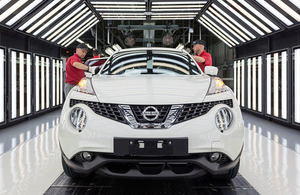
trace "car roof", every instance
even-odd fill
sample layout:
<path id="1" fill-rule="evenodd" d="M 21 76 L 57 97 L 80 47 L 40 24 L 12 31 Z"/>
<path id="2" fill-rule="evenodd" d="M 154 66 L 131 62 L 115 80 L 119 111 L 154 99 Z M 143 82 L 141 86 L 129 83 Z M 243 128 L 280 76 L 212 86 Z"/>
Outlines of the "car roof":
<path id="1" fill-rule="evenodd" d="M 157 47 L 138 47 L 136 48 L 128 48 L 120 50 L 114 53 L 115 54 L 120 52 L 133 51 L 139 51 L 143 50 L 141 51 L 152 50 L 157 50 L 170 51 L 185 52 L 187 53 L 184 49 L 180 50 L 173 48 Z"/>

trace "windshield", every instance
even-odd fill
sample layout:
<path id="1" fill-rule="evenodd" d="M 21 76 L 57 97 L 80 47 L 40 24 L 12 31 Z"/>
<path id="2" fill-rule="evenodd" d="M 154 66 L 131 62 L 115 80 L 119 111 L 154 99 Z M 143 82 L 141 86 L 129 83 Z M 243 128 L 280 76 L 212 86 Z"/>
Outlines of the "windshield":
<path id="1" fill-rule="evenodd" d="M 189 55 L 183 52 L 176 51 L 154 50 L 144 50 L 140 51 L 131 51 L 121 52 L 113 55 L 107 63 L 101 73 L 107 75 L 130 75 L 153 74 L 179 75 L 197 75 L 201 74 L 197 64 L 196 65 Z"/>

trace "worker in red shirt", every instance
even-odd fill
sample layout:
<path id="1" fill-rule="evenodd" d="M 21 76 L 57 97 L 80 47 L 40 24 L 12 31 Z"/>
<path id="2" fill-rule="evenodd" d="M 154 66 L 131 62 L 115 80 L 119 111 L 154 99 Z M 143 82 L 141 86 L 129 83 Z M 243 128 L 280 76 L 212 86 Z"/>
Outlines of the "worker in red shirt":
<path id="1" fill-rule="evenodd" d="M 199 66 L 204 73 L 205 67 L 206 66 L 212 66 L 212 60 L 211 55 L 204 50 L 205 45 L 206 45 L 205 41 L 201 40 L 198 39 L 193 42 L 193 49 L 196 55 L 192 55 L 192 56 Z"/>
<path id="2" fill-rule="evenodd" d="M 100 49 L 96 49 L 93 51 L 93 55 L 94 57 L 92 59 L 100 58 L 101 56 L 101 50 Z M 100 60 L 99 60 L 95 62 L 92 64 L 90 65 L 93 66 L 99 66 L 103 65 L 106 61 L 107 60 L 102 59 Z"/>
<path id="3" fill-rule="evenodd" d="M 65 96 L 66 97 L 71 89 L 78 84 L 80 80 L 84 77 L 84 70 L 89 70 L 89 66 L 83 64 L 82 61 L 82 57 L 83 59 L 86 55 L 88 51 L 88 47 L 84 44 L 78 44 L 76 48 L 76 53 L 67 60 L 66 67 L 66 77 L 64 90 Z"/>

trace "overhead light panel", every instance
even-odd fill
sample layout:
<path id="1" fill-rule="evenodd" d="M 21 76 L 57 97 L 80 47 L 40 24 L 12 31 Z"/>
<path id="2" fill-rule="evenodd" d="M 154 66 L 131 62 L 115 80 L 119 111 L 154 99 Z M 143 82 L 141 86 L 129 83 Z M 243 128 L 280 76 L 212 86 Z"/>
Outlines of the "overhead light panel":
<path id="1" fill-rule="evenodd" d="M 151 11 L 153 8 L 201 8 L 205 5 L 170 5 L 172 6 L 168 5 L 166 6 L 158 5 L 156 6 L 152 6 L 151 9 L 152 7 Z"/>
<path id="2" fill-rule="evenodd" d="M 146 11 L 146 9 L 144 8 L 142 9 L 96 9 L 96 11 L 102 11 L 100 12 L 105 11 L 133 11 L 131 12 L 136 11 Z"/>
<path id="3" fill-rule="evenodd" d="M 128 4 L 132 5 L 130 4 L 144 4 L 147 2 L 136 2 L 132 1 L 124 2 L 116 2 L 112 1 L 108 2 L 91 1 L 92 4 L 97 4 L 95 5 L 99 4 L 103 4 L 107 5 L 114 4 L 121 5 Z"/>
<path id="4" fill-rule="evenodd" d="M 27 13 L 30 11 L 40 3 L 43 1 L 41 0 L 35 0 L 24 9 L 12 18 L 6 23 L 6 25 L 11 26 L 15 23 Z"/>
<path id="5" fill-rule="evenodd" d="M 130 8 L 145 8 L 145 4 L 144 6 L 138 5 L 95 5 L 93 6 L 97 9 L 98 8 L 117 8 L 121 9 Z"/>
<path id="6" fill-rule="evenodd" d="M 205 4 L 208 2 L 206 1 L 168 1 L 170 2 L 164 1 L 165 2 L 160 1 L 162 2 L 152 2 L 152 5 L 158 5 L 156 4 L 167 5 L 182 4 Z"/>
<path id="7" fill-rule="evenodd" d="M 1 9 L 12 0 L 1 0 L 0 3 L 0 9 Z"/>
<path id="8" fill-rule="evenodd" d="M 178 12 L 185 11 L 200 11 L 200 9 L 194 8 L 185 8 L 181 9 L 179 8 L 177 9 L 152 9 L 150 10 L 154 12 L 165 11 L 180 11 Z"/>
<path id="9" fill-rule="evenodd" d="M 0 22 L 1 22 L 10 15 L 18 9 L 25 3 L 29 0 L 21 0 L 15 3 L 15 4 L 5 11 L 0 15 Z"/>
<path id="10" fill-rule="evenodd" d="M 299 8 L 300 10 L 300 1 L 298 0 L 289 0 L 289 1 Z"/>
<path id="11" fill-rule="evenodd" d="M 300 22 L 300 15 L 295 11 L 285 4 L 284 2 L 276 0 L 272 0 L 272 2 L 273 2 L 283 10 L 297 21 Z"/>

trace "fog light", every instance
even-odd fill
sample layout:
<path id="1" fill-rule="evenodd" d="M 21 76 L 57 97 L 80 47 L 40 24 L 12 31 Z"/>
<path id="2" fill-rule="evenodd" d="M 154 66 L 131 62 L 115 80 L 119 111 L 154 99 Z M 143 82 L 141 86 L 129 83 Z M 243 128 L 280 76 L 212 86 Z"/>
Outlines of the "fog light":
<path id="1" fill-rule="evenodd" d="M 218 153 L 212 153 L 210 157 L 210 161 L 212 162 L 216 162 L 220 157 L 220 154 Z"/>
<path id="2" fill-rule="evenodd" d="M 92 159 L 92 154 L 88 152 L 83 152 L 82 154 L 83 158 L 87 161 L 91 161 Z"/>
<path id="3" fill-rule="evenodd" d="M 215 118 L 216 126 L 217 126 L 219 130 L 223 131 L 228 129 L 232 121 L 233 117 L 232 113 L 229 109 L 225 108 L 221 108 L 217 113 Z"/>
<path id="4" fill-rule="evenodd" d="M 70 118 L 71 122 L 76 129 L 81 131 L 85 126 L 86 124 L 87 119 L 85 111 L 81 108 L 77 107 L 75 108 L 71 111 L 71 113 Z"/>

